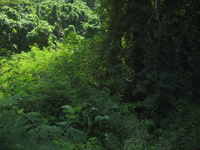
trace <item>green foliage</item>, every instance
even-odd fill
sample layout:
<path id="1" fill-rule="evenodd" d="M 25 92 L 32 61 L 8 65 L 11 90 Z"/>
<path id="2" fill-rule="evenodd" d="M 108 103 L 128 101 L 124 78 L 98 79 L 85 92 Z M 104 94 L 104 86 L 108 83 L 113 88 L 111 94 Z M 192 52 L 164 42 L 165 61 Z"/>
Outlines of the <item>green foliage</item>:
<path id="1" fill-rule="evenodd" d="M 0 15 L 1 24 L 0 22 L 0 26 L 1 34 L 0 32 L 1 44 L 1 49 L 5 49 L 8 48 L 16 50 L 17 48 L 17 44 L 11 41 L 15 40 L 16 37 L 20 28 L 20 24 L 16 21 L 11 19 L 8 19 L 6 15 L 2 13 Z M 1 55 L 6 55 L 12 53 L 11 51 L 5 52 L 7 51 L 0 51 L 1 53 Z"/>
<path id="2" fill-rule="evenodd" d="M 29 51 L 30 49 L 29 47 L 35 43 L 39 45 L 40 49 L 44 46 L 56 46 L 56 41 L 62 41 L 64 34 L 64 30 L 70 26 L 73 25 L 76 29 L 77 34 L 88 38 L 93 37 L 96 32 L 100 30 L 100 25 L 99 18 L 93 12 L 85 3 L 81 1 L 68 2 L 61 1 L 63 2 L 43 0 L 45 1 L 24 1 L 22 4 L 16 5 L 5 6 L 1 8 L 0 18 L 1 22 L 0 28 L 2 32 L 0 32 L 0 39 L 1 43 L 0 50 L 1 55 L 5 56 L 9 56 L 14 53 L 18 53 L 22 51 Z M 97 21 L 90 21 L 95 20 Z"/>
<path id="3" fill-rule="evenodd" d="M 54 4 L 52 7 L 52 9 L 49 14 L 48 17 L 48 22 L 52 25 L 54 25 L 56 21 L 57 22 L 58 22 L 60 18 L 58 16 L 58 6 Z"/>
<path id="4" fill-rule="evenodd" d="M 1 0 L 0 5 L 0 6 L 13 5 L 17 5 L 22 3 L 22 0 Z"/>
<path id="5" fill-rule="evenodd" d="M 1 21 L 0 28 L 2 32 L 0 33 L 1 41 L 1 48 L 4 49 L 9 49 L 5 52 L 1 51 L 2 55 L 9 55 L 13 53 L 18 53 L 23 50 L 28 51 L 29 50 L 29 46 L 35 44 L 33 43 L 37 43 L 40 47 L 47 46 L 48 46 L 49 38 L 52 33 L 52 28 L 47 22 L 43 21 L 39 21 L 39 19 L 36 15 L 32 14 L 27 15 L 26 14 L 25 19 L 21 19 L 18 21 L 16 21 L 12 19 L 8 19 L 6 15 L 2 14 L 0 16 Z"/>
<path id="6" fill-rule="evenodd" d="M 184 98 L 185 104 L 189 106 L 187 111 L 192 112 L 195 104 L 199 109 L 199 95 L 195 89 L 199 89 L 199 72 L 197 68 L 192 65 L 195 61 L 196 66 L 200 66 L 200 62 L 196 59 L 199 58 L 199 38 L 199 33 L 197 24 L 199 13 L 197 6 L 199 2 L 192 0 L 186 2 L 180 1 L 173 2 L 169 1 L 128 1 L 124 0 L 110 1 L 106 0 L 101 2 L 100 10 L 101 18 L 108 22 L 104 25 L 108 30 L 104 33 L 107 37 L 99 51 L 100 56 L 99 58 L 100 66 L 106 66 L 103 74 L 99 77 L 105 80 L 100 82 L 102 87 L 110 88 L 112 94 L 117 94 L 120 89 L 124 89 L 124 93 L 123 100 L 129 102 L 138 104 L 135 109 L 141 119 L 152 119 L 156 126 L 161 130 L 160 134 L 156 135 L 157 129 L 153 128 L 151 132 L 154 133 L 156 138 L 163 138 L 164 145 L 160 146 L 155 145 L 154 149 L 179 149 L 199 149 L 195 142 L 199 140 L 199 135 L 190 136 L 190 133 L 183 132 L 187 127 L 176 123 L 180 118 L 186 122 L 188 117 L 186 114 L 180 114 L 176 112 L 177 110 L 186 111 L 184 106 L 176 105 Z M 198 120 L 194 120 L 187 125 L 192 126 Z M 177 132 L 170 127 L 182 128 Z M 177 141 L 181 141 L 185 138 L 186 140 L 179 145 Z M 194 128 L 195 132 L 199 132 L 198 128 Z M 169 124 L 166 128 L 162 126 Z M 174 122 L 171 121 L 174 115 Z M 137 149 L 133 145 L 132 149 Z M 169 137 L 174 138 L 171 141 Z M 195 116 L 193 113 L 191 116 Z"/>
<path id="7" fill-rule="evenodd" d="M 60 0 L 48 0 L 12 1 L 17 4 L 5 0 L 0 3 L 1 7 L 0 18 L 0 120 L 0 149 L 23 150 L 43 149 L 62 150 L 162 150 L 170 149 L 177 150 L 200 149 L 200 132 L 199 127 L 200 121 L 199 84 L 200 65 L 198 48 L 199 44 L 198 10 L 199 2 L 192 0 L 187 2 L 177 1 L 173 2 L 163 1 L 129 1 L 125 0 L 107 1 L 98 1 L 100 6 L 97 10 L 101 19 L 87 6 L 85 2 L 94 9 L 96 1 L 92 0 Z M 97 34 L 102 28 L 103 30 Z"/>
<path id="8" fill-rule="evenodd" d="M 52 28 L 48 23 L 44 21 L 40 21 L 38 24 L 38 26 L 30 32 L 28 33 L 26 37 L 28 42 L 29 42 L 30 45 L 34 45 L 32 44 L 37 43 L 40 47 L 41 48 L 45 46 L 48 46 L 49 39 L 52 33 Z"/>
<path id="9" fill-rule="evenodd" d="M 64 36 L 66 37 L 70 35 L 68 34 L 74 34 L 72 35 L 76 36 L 76 31 L 74 26 L 73 25 L 69 25 L 67 29 L 66 27 L 64 31 Z"/>
<path id="10" fill-rule="evenodd" d="M 96 9 L 96 8 L 98 4 L 97 0 L 84 0 L 82 1 L 86 2 L 88 6 L 92 9 Z"/>
<path id="11" fill-rule="evenodd" d="M 139 136 L 132 141 L 143 140 L 138 134 L 143 133 L 148 134 L 145 126 L 141 126 L 140 122 L 132 112 L 134 105 L 130 104 L 125 104 L 118 102 L 119 97 L 111 96 L 109 90 L 100 90 L 95 87 L 95 81 L 90 75 L 86 73 L 87 69 L 87 60 L 89 56 L 84 55 L 90 53 L 87 46 L 88 41 L 83 39 L 77 39 L 74 41 L 72 37 L 64 44 L 60 44 L 57 50 L 47 49 L 41 50 L 37 47 L 33 46 L 30 52 L 14 55 L 10 60 L 4 59 L 1 60 L 1 72 L 2 77 L 0 81 L 1 95 L 1 114 L 0 121 L 5 123 L 1 124 L 0 134 L 5 135 L 0 138 L 0 142 L 4 143 L 2 147 L 5 149 L 32 149 L 35 147 L 39 149 L 63 149 L 65 148 L 74 150 L 83 149 L 97 149 L 101 150 L 110 149 L 122 149 L 130 144 L 123 145 L 125 140 L 131 138 L 133 133 L 137 133 Z M 135 125 L 130 131 L 129 127 L 130 124 Z M 148 147 L 148 144 L 144 143 L 142 147 Z M 5 121 L 6 117 L 11 120 Z M 16 122 L 11 118 L 15 118 Z"/>
<path id="12" fill-rule="evenodd" d="M 10 7 L 5 7 L 7 6 L 3 7 L 2 11 L 3 9 L 3 14 L 4 12 L 6 16 L 7 15 L 9 19 L 12 19 L 16 21 L 19 21 L 21 18 L 20 14 L 14 9 Z"/>
<path id="13" fill-rule="evenodd" d="M 82 133 L 78 130 L 71 127 L 68 127 L 65 132 L 58 126 L 53 125 L 49 125 L 48 120 L 41 117 L 41 115 L 35 112 L 28 113 L 12 111 L 9 111 L 9 113 L 4 113 L 3 117 L 2 116 L 0 117 L 1 121 L 5 121 L 1 125 L 5 128 L 2 130 L 0 130 L 1 135 L 3 135 L 0 140 L 1 142 L 1 148 L 6 149 L 11 149 L 15 150 L 19 149 L 23 150 L 28 149 L 35 149 L 33 148 L 41 149 L 50 149 L 55 150 L 64 149 L 75 150 L 82 149 L 95 148 L 96 140 L 95 138 L 87 139 L 89 140 L 85 144 L 80 142 L 78 139 L 80 139 L 84 133 Z M 9 120 L 5 120 L 4 116 L 9 118 Z M 72 141 L 74 136 L 76 141 Z"/>

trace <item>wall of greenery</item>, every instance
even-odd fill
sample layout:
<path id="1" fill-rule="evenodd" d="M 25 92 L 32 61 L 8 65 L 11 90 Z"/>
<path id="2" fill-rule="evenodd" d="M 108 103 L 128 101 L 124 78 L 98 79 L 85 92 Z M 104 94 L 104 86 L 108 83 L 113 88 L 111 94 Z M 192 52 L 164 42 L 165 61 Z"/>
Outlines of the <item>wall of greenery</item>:
<path id="1" fill-rule="evenodd" d="M 198 7 L 200 3 L 196 0 L 182 1 L 151 0 L 147 1 L 119 0 L 112 1 L 107 0 L 7 0 L 1 0 L 0 5 L 0 150 L 200 150 L 200 144 L 200 93 L 200 58 L 199 17 L 200 13 Z"/>

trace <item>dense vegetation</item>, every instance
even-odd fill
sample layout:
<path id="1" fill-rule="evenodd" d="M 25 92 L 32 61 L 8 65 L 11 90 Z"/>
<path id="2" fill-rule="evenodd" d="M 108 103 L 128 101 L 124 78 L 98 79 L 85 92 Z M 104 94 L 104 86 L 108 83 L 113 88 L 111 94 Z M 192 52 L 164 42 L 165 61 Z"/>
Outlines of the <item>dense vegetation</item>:
<path id="1" fill-rule="evenodd" d="M 200 36 L 199 24 L 200 20 L 199 1 L 195 0 L 181 1 L 152 0 L 147 1 L 119 0 L 12 0 L 1 0 L 0 5 L 0 139 L 0 150 L 200 150 L 200 92 Z"/>

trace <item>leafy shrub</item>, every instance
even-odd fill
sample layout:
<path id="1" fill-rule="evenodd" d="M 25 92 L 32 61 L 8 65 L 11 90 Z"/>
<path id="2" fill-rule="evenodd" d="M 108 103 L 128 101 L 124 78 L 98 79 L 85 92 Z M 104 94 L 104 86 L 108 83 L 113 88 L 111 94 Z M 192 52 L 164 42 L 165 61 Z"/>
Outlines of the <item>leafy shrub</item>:
<path id="1" fill-rule="evenodd" d="M 5 123 L 1 125 L 0 134 L 5 135 L 0 139 L 4 149 L 32 149 L 36 147 L 39 149 L 57 149 L 66 148 L 74 150 L 79 149 L 97 149 L 101 150 L 108 149 L 127 149 L 127 141 L 125 145 L 124 142 L 131 138 L 134 134 L 138 134 L 133 141 L 144 140 L 148 139 L 147 127 L 145 125 L 140 127 L 140 122 L 136 117 L 133 112 L 134 105 L 118 102 L 119 98 L 111 95 L 108 89 L 100 90 L 95 86 L 95 82 L 91 76 L 86 73 L 87 69 L 87 63 L 85 54 L 89 53 L 87 45 L 83 46 L 82 44 L 87 43 L 82 39 L 76 39 L 75 42 L 69 42 L 77 37 L 69 37 L 67 43 L 58 45 L 60 48 L 56 50 L 45 48 L 41 51 L 37 46 L 33 46 L 30 52 L 13 55 L 11 60 L 1 59 L 1 72 L 2 77 L 0 81 L 1 95 L 1 114 L 0 121 Z M 128 129 L 130 124 L 134 125 L 132 129 Z M 5 122 L 6 117 L 11 120 Z M 144 142 L 143 147 L 149 145 Z M 141 133 L 144 137 L 139 135 Z"/>

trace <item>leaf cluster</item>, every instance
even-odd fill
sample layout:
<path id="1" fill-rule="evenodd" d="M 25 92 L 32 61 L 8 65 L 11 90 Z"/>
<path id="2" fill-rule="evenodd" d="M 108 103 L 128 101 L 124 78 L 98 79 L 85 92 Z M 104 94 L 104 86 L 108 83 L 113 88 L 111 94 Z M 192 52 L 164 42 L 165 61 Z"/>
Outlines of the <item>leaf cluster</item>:
<path id="1" fill-rule="evenodd" d="M 41 48 L 49 46 L 56 47 L 56 42 L 61 41 L 65 38 L 64 32 L 71 26 L 74 26 L 77 34 L 83 36 L 87 38 L 93 37 L 96 32 L 100 30 L 100 21 L 98 17 L 84 2 L 80 1 L 68 2 L 47 1 L 37 2 L 33 1 L 29 2 L 25 0 L 22 4 L 11 6 L 5 6 L 1 7 L 0 12 L 0 18 L 1 22 L 0 27 L 0 38 L 1 44 L 0 51 L 1 55 L 5 56 L 9 56 L 15 53 L 19 53 L 22 51 L 29 51 L 31 46 L 36 43 Z"/>

